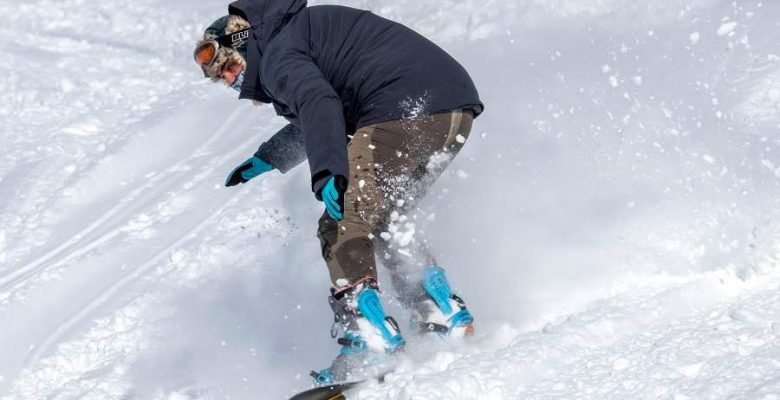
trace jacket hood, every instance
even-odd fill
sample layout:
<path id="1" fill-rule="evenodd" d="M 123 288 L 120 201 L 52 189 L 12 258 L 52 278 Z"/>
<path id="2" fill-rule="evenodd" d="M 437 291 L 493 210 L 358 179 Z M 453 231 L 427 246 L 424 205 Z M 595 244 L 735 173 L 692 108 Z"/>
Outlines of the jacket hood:
<path id="1" fill-rule="evenodd" d="M 238 0 L 230 4 L 228 9 L 229 14 L 241 16 L 251 24 L 252 30 L 249 40 L 246 59 L 246 78 L 241 87 L 239 99 L 251 99 L 265 103 L 272 103 L 273 101 L 264 91 L 261 84 L 259 73 L 262 55 L 270 40 L 294 15 L 307 6 L 307 0 Z"/>
<path id="2" fill-rule="evenodd" d="M 268 42 L 279 29 L 284 26 L 288 20 L 307 5 L 307 0 L 238 0 L 230 4 L 228 9 L 230 14 L 243 16 L 251 24 L 257 40 L 260 49 L 264 49 Z"/>

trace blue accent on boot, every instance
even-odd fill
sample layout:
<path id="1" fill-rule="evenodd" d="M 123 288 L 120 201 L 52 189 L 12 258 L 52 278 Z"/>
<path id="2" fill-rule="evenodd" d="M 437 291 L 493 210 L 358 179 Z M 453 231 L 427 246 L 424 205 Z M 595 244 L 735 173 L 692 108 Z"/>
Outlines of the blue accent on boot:
<path id="1" fill-rule="evenodd" d="M 462 309 L 450 319 L 450 330 L 455 327 L 467 325 L 473 323 L 474 319 L 470 312 L 466 309 Z"/>
<path id="2" fill-rule="evenodd" d="M 425 290 L 435 302 L 442 312 L 446 315 L 452 314 L 453 310 L 450 301 L 452 295 L 452 291 L 443 268 L 434 265 L 426 269 L 422 284 Z"/>
<path id="3" fill-rule="evenodd" d="M 324 369 L 318 372 L 313 371 L 311 375 L 314 379 L 316 384 L 322 386 L 329 385 L 333 384 L 333 379 L 332 372 L 328 369 Z"/>
<path id="4" fill-rule="evenodd" d="M 373 326 L 377 328 L 385 340 L 386 344 L 385 348 L 388 353 L 392 353 L 403 348 L 405 344 L 405 340 L 400 333 L 394 333 L 389 330 L 385 324 L 387 318 L 381 304 L 378 293 L 375 289 L 365 289 L 358 296 L 358 308 L 360 311 Z"/>

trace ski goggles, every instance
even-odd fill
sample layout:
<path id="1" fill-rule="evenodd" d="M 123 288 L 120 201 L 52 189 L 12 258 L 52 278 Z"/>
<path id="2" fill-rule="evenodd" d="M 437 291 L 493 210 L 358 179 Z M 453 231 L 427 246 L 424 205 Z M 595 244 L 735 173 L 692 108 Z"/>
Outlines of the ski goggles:
<path id="1" fill-rule="evenodd" d="M 246 43 L 249 37 L 249 33 L 251 29 L 245 29 L 233 33 L 220 36 L 202 43 L 194 51 L 193 56 L 196 63 L 203 68 L 208 68 L 214 61 L 217 57 L 220 47 L 232 48 L 236 48 Z"/>

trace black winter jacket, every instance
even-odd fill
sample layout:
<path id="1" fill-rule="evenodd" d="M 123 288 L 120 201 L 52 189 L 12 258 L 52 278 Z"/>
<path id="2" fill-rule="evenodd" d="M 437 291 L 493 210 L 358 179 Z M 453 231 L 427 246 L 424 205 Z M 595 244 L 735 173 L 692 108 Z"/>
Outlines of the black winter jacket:
<path id="1" fill-rule="evenodd" d="M 330 175 L 340 175 L 348 179 L 347 145 L 348 137 L 361 127 L 381 122 L 460 109 L 472 109 L 477 116 L 484 110 L 476 89 L 466 70 L 437 45 L 403 25 L 377 16 L 368 11 L 339 6 L 320 6 L 306 7 L 306 0 L 239 0 L 230 4 L 229 13 L 246 18 L 253 27 L 248 47 L 246 75 L 240 97 L 273 104 L 278 114 L 292 122 L 262 145 L 255 154 L 282 172 L 289 170 L 307 158 L 310 165 L 313 192 L 318 193 Z"/>

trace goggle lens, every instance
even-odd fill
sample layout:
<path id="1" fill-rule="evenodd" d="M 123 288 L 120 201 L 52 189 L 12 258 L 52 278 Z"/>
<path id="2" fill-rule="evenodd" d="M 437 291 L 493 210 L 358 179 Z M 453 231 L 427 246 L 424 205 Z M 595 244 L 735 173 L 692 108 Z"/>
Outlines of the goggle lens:
<path id="1" fill-rule="evenodd" d="M 195 60 L 198 65 L 202 66 L 210 64 L 214 59 L 216 55 L 217 50 L 217 46 L 213 43 L 204 43 L 195 50 L 194 55 Z"/>

